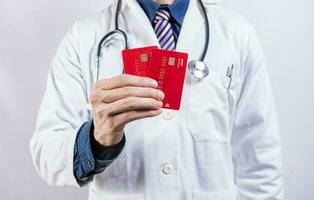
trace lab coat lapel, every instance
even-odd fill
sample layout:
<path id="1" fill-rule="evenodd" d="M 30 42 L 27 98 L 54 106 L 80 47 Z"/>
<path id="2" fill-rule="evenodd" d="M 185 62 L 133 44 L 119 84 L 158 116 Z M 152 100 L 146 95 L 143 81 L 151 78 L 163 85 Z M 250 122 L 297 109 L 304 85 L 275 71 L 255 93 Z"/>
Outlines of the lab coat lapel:
<path id="1" fill-rule="evenodd" d="M 195 39 L 199 37 L 204 37 L 204 34 L 200 29 L 204 23 L 204 20 L 200 9 L 198 6 L 198 2 L 195 1 L 197 0 L 190 0 L 189 6 L 186 13 L 181 29 L 177 44 L 176 50 L 178 51 L 185 52 L 189 53 L 189 58 L 193 57 L 199 54 L 199 52 L 203 50 L 198 48 L 201 46 L 199 44 L 195 44 Z"/>
<path id="2" fill-rule="evenodd" d="M 126 28 L 126 32 L 128 32 L 128 36 L 130 36 L 130 47 L 156 46 L 160 47 L 159 43 L 156 36 L 153 28 L 147 16 L 136 0 L 128 0 L 126 1 L 122 1 L 124 2 L 121 10 L 123 14 L 122 15 L 124 19 L 119 21 L 123 22 L 123 26 Z"/>

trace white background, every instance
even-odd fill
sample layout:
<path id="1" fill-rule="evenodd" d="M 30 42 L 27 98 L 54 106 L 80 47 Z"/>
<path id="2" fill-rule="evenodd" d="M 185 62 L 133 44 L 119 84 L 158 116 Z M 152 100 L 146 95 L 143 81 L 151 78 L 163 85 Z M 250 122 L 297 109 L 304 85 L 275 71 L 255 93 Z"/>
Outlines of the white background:
<path id="1" fill-rule="evenodd" d="M 67 187 L 58 188 L 47 186 L 36 173 L 32 165 L 28 146 L 34 127 L 37 110 L 45 87 L 48 65 L 62 37 L 74 21 L 96 13 L 108 4 L 109 0 L 56 0 L 52 1 L 44 0 L 0 0 L 0 131 L 0 200 L 34 200 L 73 199 L 80 200 L 87 199 L 87 190 Z M 225 0 L 223 4 L 241 13 L 253 23 L 260 37 L 268 62 L 268 67 L 274 91 L 281 127 L 283 144 L 285 169 L 285 195 L 287 200 L 314 200 L 314 194 L 313 186 L 314 182 L 314 88 L 314 0 L 259 0 Z"/>

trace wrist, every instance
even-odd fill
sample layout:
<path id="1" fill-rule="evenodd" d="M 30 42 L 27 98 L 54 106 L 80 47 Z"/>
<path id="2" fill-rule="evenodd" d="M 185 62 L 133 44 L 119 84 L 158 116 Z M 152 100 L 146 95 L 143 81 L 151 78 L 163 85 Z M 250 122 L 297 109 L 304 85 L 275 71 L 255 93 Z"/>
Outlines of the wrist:
<path id="1" fill-rule="evenodd" d="M 109 147 L 114 146 L 121 142 L 121 141 L 123 138 L 123 131 L 121 131 L 121 132 L 108 135 L 106 135 L 99 133 L 96 131 L 95 130 L 93 134 L 96 141 L 97 142 L 102 146 L 105 147 Z"/>

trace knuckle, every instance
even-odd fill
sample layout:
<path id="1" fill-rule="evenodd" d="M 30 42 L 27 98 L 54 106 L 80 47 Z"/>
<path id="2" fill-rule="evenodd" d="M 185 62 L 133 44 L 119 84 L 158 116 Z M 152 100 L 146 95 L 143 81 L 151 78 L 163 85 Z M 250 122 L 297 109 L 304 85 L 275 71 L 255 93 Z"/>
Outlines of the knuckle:
<path id="1" fill-rule="evenodd" d="M 92 105 L 93 105 L 97 104 L 99 99 L 99 95 L 98 95 L 94 93 L 90 96 L 90 101 Z"/>
<path id="2" fill-rule="evenodd" d="M 154 111 L 149 111 L 145 113 L 145 117 L 153 117 L 154 115 Z"/>
<path id="3" fill-rule="evenodd" d="M 150 117 L 152 117 L 156 115 L 156 112 L 152 111 L 150 111 L 149 116 Z"/>
<path id="4" fill-rule="evenodd" d="M 149 111 L 148 116 L 148 117 L 152 117 L 156 116 L 156 111 Z"/>
<path id="5" fill-rule="evenodd" d="M 118 76 L 118 81 L 124 85 L 126 84 L 126 82 L 127 76 L 124 74 Z"/>
<path id="6" fill-rule="evenodd" d="M 126 102 L 124 104 L 125 106 L 131 109 L 134 109 L 136 105 L 137 101 L 137 99 L 132 97 L 128 97 L 126 100 Z"/>
<path id="7" fill-rule="evenodd" d="M 155 98 L 157 95 L 157 90 L 155 89 L 149 89 L 150 91 L 149 90 L 150 96 Z"/>
<path id="8" fill-rule="evenodd" d="M 125 96 L 129 97 L 130 96 L 132 95 L 133 91 L 134 90 L 130 87 L 125 87 L 124 90 Z"/>
<path id="9" fill-rule="evenodd" d="M 143 77 L 140 77 L 139 82 L 141 85 L 145 86 L 149 85 L 148 82 L 147 78 Z"/>
<path id="10" fill-rule="evenodd" d="M 136 115 L 136 111 L 131 111 L 125 114 L 127 115 L 126 116 L 125 115 L 126 119 L 130 120 L 134 118 Z"/>
<path id="11" fill-rule="evenodd" d="M 158 101 L 154 99 L 150 99 L 150 105 L 151 105 L 155 108 L 156 108 L 160 105 L 158 105 Z"/>
<path id="12" fill-rule="evenodd" d="M 110 106 L 106 105 L 107 106 L 104 106 L 102 110 L 103 110 L 103 114 L 107 119 L 109 116 L 111 111 Z"/>
<path id="13" fill-rule="evenodd" d="M 95 88 L 96 90 L 100 90 L 101 88 L 101 81 L 97 81 L 95 84 Z"/>
<path id="14" fill-rule="evenodd" d="M 100 100 L 105 103 L 106 103 L 106 104 L 110 102 L 111 98 L 111 96 L 109 92 L 107 91 L 103 91 L 101 97 L 100 95 Z"/>

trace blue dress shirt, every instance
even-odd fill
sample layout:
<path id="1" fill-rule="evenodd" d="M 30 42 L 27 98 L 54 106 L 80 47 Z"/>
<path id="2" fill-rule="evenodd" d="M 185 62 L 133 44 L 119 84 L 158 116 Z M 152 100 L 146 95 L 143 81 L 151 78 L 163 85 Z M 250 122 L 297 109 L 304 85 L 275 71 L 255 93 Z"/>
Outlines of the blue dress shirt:
<path id="1" fill-rule="evenodd" d="M 119 143 L 113 146 L 109 147 L 105 147 L 100 145 L 95 139 L 93 135 L 93 121 L 91 120 L 82 125 L 78 132 L 74 148 L 74 157 L 73 162 L 74 170 L 74 175 L 79 185 L 83 185 L 87 183 L 93 179 L 93 175 L 103 172 L 107 166 L 109 166 L 118 156 L 121 152 L 125 144 L 125 135 Z M 169 5 L 162 5 L 151 0 L 138 0 L 138 2 L 148 17 L 152 25 L 154 26 L 153 22 L 156 13 L 160 6 L 167 7 L 169 8 L 171 15 L 170 22 L 172 23 L 175 37 L 176 41 L 179 35 L 184 18 L 186 12 L 189 4 L 189 0 L 176 0 L 173 4 Z"/>

